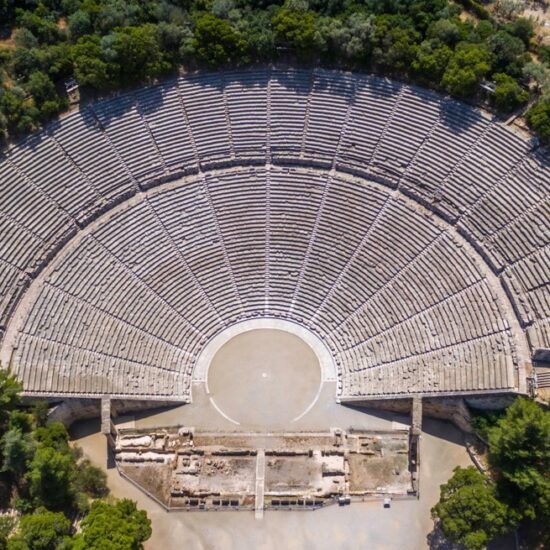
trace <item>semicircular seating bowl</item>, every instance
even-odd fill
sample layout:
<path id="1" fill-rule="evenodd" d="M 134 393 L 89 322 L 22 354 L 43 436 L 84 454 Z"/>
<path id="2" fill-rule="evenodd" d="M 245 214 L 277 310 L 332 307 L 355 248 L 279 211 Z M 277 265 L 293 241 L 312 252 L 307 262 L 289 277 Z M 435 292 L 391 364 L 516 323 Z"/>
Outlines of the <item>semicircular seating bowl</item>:
<path id="1" fill-rule="evenodd" d="M 237 321 L 261 317 L 283 318 L 308 327 L 326 343 L 338 368 L 338 397 L 346 399 L 526 391 L 525 369 L 534 350 L 550 347 L 550 172 L 547 157 L 533 144 L 483 112 L 429 91 L 375 77 L 320 70 L 307 71 L 267 69 L 217 74 L 197 74 L 86 106 L 6 152 L 0 163 L 0 314 L 1 358 L 22 380 L 27 394 L 70 396 L 110 396 L 189 400 L 194 364 L 208 340 Z"/>

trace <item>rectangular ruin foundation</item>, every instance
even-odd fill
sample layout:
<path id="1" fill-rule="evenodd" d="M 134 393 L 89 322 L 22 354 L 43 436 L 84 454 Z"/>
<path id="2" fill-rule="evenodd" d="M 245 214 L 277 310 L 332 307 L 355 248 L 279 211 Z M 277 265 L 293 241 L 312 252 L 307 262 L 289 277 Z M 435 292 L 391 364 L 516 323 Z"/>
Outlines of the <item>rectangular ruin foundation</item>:
<path id="1" fill-rule="evenodd" d="M 374 432 L 335 429 L 325 433 L 217 433 L 197 432 L 188 428 L 166 428 L 153 431 L 123 430 L 117 434 L 115 449 L 116 463 L 120 473 L 169 510 L 217 510 L 232 509 L 253 510 L 275 509 L 279 510 L 312 509 L 335 503 L 343 504 L 374 498 L 393 498 L 416 497 L 416 445 L 412 445 L 409 430 L 378 431 Z"/>

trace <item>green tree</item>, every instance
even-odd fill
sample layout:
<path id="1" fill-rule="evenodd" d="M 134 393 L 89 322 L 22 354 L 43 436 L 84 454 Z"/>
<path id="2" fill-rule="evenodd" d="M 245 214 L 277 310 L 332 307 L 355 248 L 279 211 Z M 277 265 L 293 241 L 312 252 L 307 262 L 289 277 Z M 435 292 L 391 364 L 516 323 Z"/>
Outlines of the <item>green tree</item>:
<path id="1" fill-rule="evenodd" d="M 103 39 L 101 44 L 103 58 L 108 61 L 114 60 L 118 69 L 119 82 L 125 84 L 155 78 L 170 69 L 171 65 L 167 60 L 160 46 L 155 26 L 151 24 L 147 24 L 137 27 L 125 27 L 119 28 Z"/>
<path id="2" fill-rule="evenodd" d="M 45 400 L 37 400 L 32 403 L 31 408 L 31 412 L 34 422 L 37 427 L 41 427 L 45 426 L 47 422 L 49 409 L 49 403 Z"/>
<path id="3" fill-rule="evenodd" d="M 4 428 L 9 418 L 10 412 L 12 411 L 21 403 L 20 394 L 22 387 L 15 377 L 9 374 L 8 370 L 0 369 L 0 429 Z M 0 94 L 0 106 L 1 104 L 2 97 Z"/>
<path id="4" fill-rule="evenodd" d="M 416 58 L 412 63 L 412 69 L 420 80 L 424 82 L 435 84 L 439 83 L 445 71 L 449 61 L 453 53 L 451 49 L 437 40 L 427 40 L 422 42 L 416 52 Z"/>
<path id="5" fill-rule="evenodd" d="M 492 64 L 494 72 L 504 72 L 510 74 L 518 75 L 522 67 L 526 60 L 524 56 L 525 52 L 525 46 L 522 40 L 504 31 L 500 31 L 490 36 L 487 41 L 492 57 Z"/>
<path id="6" fill-rule="evenodd" d="M 10 429 L 1 438 L 0 443 L 2 450 L 2 471 L 11 473 L 17 479 L 26 471 L 27 465 L 32 455 L 34 448 L 32 441 L 29 435 L 25 434 L 19 429 Z"/>
<path id="7" fill-rule="evenodd" d="M 88 459 L 84 459 L 77 464 L 77 472 L 75 480 L 75 485 L 77 490 L 87 494 L 95 498 L 105 497 L 109 491 L 107 485 L 107 478 L 106 474 L 102 469 L 92 465 Z"/>
<path id="8" fill-rule="evenodd" d="M 550 520 L 550 413 L 544 410 L 535 402 L 519 397 L 507 410 L 506 414 L 489 433 L 489 459 L 491 464 L 499 473 L 499 492 L 524 518 Z M 547 105 L 547 115 L 550 120 L 550 105 Z"/>
<path id="9" fill-rule="evenodd" d="M 151 523 L 144 511 L 137 509 L 135 502 L 127 499 L 121 499 L 113 505 L 102 501 L 94 501 L 89 513 L 82 522 L 82 532 L 75 536 L 73 550 L 139 550 L 143 547 L 142 543 L 149 539 L 151 535 Z"/>
<path id="10" fill-rule="evenodd" d="M 326 57 L 338 61 L 343 59 L 366 65 L 372 52 L 375 27 L 375 16 L 359 12 L 352 14 L 343 21 L 337 18 L 323 17 L 318 20 L 317 29 L 319 37 L 319 45 L 324 51 Z"/>
<path id="11" fill-rule="evenodd" d="M 25 28 L 21 28 L 14 31 L 12 37 L 15 44 L 18 48 L 23 48 L 30 49 L 38 46 L 38 40 L 30 30 Z"/>
<path id="12" fill-rule="evenodd" d="M 530 41 L 534 34 L 534 23 L 532 19 L 524 17 L 520 17 L 515 19 L 512 23 L 506 26 L 506 30 L 512 35 L 517 37 L 521 39 L 526 47 L 529 47 Z"/>
<path id="13" fill-rule="evenodd" d="M 43 72 L 36 71 L 31 74 L 28 81 L 25 85 L 25 89 L 32 95 L 35 104 L 39 111 L 42 120 L 46 120 L 61 110 L 66 107 L 66 99 L 61 97 L 57 94 L 54 82 Z"/>
<path id="14" fill-rule="evenodd" d="M 242 64 L 248 62 L 248 44 L 242 35 L 231 26 L 231 24 L 224 20 L 207 13 L 202 13 L 195 21 L 194 35 L 192 46 L 199 61 L 211 67 L 219 67 L 228 64 Z"/>
<path id="15" fill-rule="evenodd" d="M 31 31 L 34 36 L 42 43 L 54 43 L 62 38 L 62 34 L 56 24 L 51 18 L 42 16 L 37 10 L 32 11 L 22 10 L 18 10 L 17 20 L 20 27 Z"/>
<path id="16" fill-rule="evenodd" d="M 411 65 L 414 60 L 417 47 L 420 40 L 420 35 L 404 20 L 399 16 L 388 16 L 384 15 L 376 18 L 375 42 L 376 44 L 373 51 L 373 61 L 376 66 L 395 73 L 406 73 L 410 69 Z"/>
<path id="17" fill-rule="evenodd" d="M 0 550 L 6 550 L 7 548 L 8 538 L 12 532 L 15 526 L 16 522 L 15 518 L 10 516 L 0 516 Z"/>
<path id="18" fill-rule="evenodd" d="M 19 525 L 18 533 L 8 541 L 8 550 L 57 550 L 69 533 L 71 522 L 60 512 L 57 513 L 41 508 L 32 514 L 22 516 Z"/>
<path id="19" fill-rule="evenodd" d="M 275 43 L 280 48 L 287 49 L 300 56 L 308 56 L 312 54 L 317 46 L 316 33 L 316 15 L 313 11 L 293 9 L 290 7 L 284 7 L 275 14 L 272 21 L 274 31 Z"/>
<path id="20" fill-rule="evenodd" d="M 548 66 L 550 66 L 550 45 L 543 44 L 539 44 L 538 48 L 537 49 L 537 54 L 539 58 L 540 61 L 544 64 Z"/>
<path id="21" fill-rule="evenodd" d="M 540 63 L 530 62 L 523 67 L 523 76 L 530 80 L 535 84 L 536 88 L 541 94 L 543 99 L 550 98 L 550 68 Z"/>
<path id="22" fill-rule="evenodd" d="M 68 27 L 70 36 L 72 40 L 76 40 L 80 37 L 89 34 L 93 32 L 93 27 L 90 15 L 87 11 L 80 9 L 71 14 L 68 18 Z"/>
<path id="23" fill-rule="evenodd" d="M 4 88 L 0 88 L 0 110 L 5 118 L 5 124 L 10 134 L 15 136 L 30 132 L 35 128 L 40 114 L 32 102 L 25 97 L 25 92 L 19 87 L 14 86 L 8 89 Z M 0 405 L 0 425 L 2 416 L 8 410 Z M 0 401 L 3 399 L 1 386 L 3 385 L 0 372 Z M 17 392 L 20 386 L 17 386 Z"/>
<path id="24" fill-rule="evenodd" d="M 37 71 L 31 74 L 28 81 L 25 86 L 26 90 L 34 97 L 36 103 L 39 105 L 48 100 L 57 98 L 54 82 L 45 74 Z"/>
<path id="25" fill-rule="evenodd" d="M 498 111 L 506 113 L 510 112 L 527 102 L 529 96 L 528 92 L 519 85 L 515 79 L 503 73 L 500 73 L 493 75 L 492 79 L 497 84 L 493 98 L 494 104 Z"/>
<path id="26" fill-rule="evenodd" d="M 111 76 L 110 66 L 102 57 L 100 37 L 96 35 L 87 35 L 78 39 L 77 43 L 73 46 L 71 54 L 73 60 L 75 77 L 81 85 L 91 87 L 98 90 L 106 90 L 117 84 Z"/>
<path id="27" fill-rule="evenodd" d="M 74 477 L 74 459 L 71 454 L 62 453 L 50 447 L 40 447 L 36 452 L 29 466 L 29 470 L 26 476 L 29 486 L 29 494 L 36 507 L 42 505 L 50 509 L 60 509 L 70 504 L 74 496 L 72 485 Z"/>
<path id="28" fill-rule="evenodd" d="M 251 11 L 244 17 L 235 23 L 236 29 L 246 38 L 250 52 L 254 59 L 263 60 L 268 60 L 272 58 L 275 50 L 274 34 L 271 23 L 271 10 L 256 9 Z"/>
<path id="29" fill-rule="evenodd" d="M 454 95 L 461 97 L 467 97 L 474 94 L 480 81 L 490 71 L 490 55 L 486 47 L 482 45 L 460 42 L 448 64 L 441 82 L 442 86 L 449 92 Z"/>
<path id="30" fill-rule="evenodd" d="M 99 6 L 94 6 L 91 2 L 84 4 L 87 12 L 91 8 L 94 13 L 94 27 L 97 33 L 101 35 L 109 33 L 117 28 L 125 26 L 136 26 L 148 19 L 147 15 L 145 11 L 149 6 L 154 7 L 153 2 L 140 2 L 135 0 L 116 1 L 101 2 Z"/>
<path id="31" fill-rule="evenodd" d="M 46 73 L 53 80 L 55 81 L 73 74 L 73 66 L 71 60 L 71 50 L 69 44 L 65 42 L 60 42 L 58 44 L 43 46 L 36 50 L 36 56 L 41 70 Z"/>
<path id="32" fill-rule="evenodd" d="M 156 26 L 156 32 L 159 43 L 163 51 L 169 53 L 169 54 L 173 60 L 177 59 L 181 45 L 186 40 L 187 40 L 192 33 L 188 26 L 185 27 L 171 23 L 161 22 Z"/>
<path id="33" fill-rule="evenodd" d="M 427 34 L 428 38 L 436 39 L 447 45 L 452 47 L 460 41 L 462 34 L 458 25 L 454 22 L 447 19 L 440 19 L 433 23 L 429 28 Z"/>
<path id="34" fill-rule="evenodd" d="M 494 485 L 473 467 L 464 468 L 456 467 L 454 473 L 447 483 L 442 485 L 440 489 L 440 501 L 432 509 L 432 516 L 438 520 L 442 531 L 449 541 L 463 545 L 467 550 L 484 550 L 489 542 L 495 537 L 508 531 L 512 527 L 508 508 L 496 498 Z"/>
<path id="35" fill-rule="evenodd" d="M 34 439 L 44 447 L 51 447 L 58 451 L 65 453 L 70 452 L 69 441 L 69 436 L 66 427 L 60 422 L 52 422 L 44 426 L 39 426 L 34 432 Z"/>

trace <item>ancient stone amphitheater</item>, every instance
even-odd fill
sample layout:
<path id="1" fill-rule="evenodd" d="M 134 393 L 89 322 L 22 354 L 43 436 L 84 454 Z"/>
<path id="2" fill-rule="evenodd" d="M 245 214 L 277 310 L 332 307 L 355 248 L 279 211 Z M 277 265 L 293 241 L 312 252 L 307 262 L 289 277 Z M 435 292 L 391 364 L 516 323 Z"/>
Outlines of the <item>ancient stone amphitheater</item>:
<path id="1" fill-rule="evenodd" d="M 28 395 L 189 401 L 194 368 L 201 351 L 221 330 L 245 319 L 279 318 L 307 327 L 326 344 L 338 369 L 337 393 L 340 400 L 527 392 L 533 356 L 550 348 L 550 162 L 533 140 L 525 139 L 482 111 L 428 91 L 375 77 L 327 71 L 265 70 L 193 75 L 86 106 L 4 153 L 0 166 L 0 313 L 1 361 L 19 376 Z"/>

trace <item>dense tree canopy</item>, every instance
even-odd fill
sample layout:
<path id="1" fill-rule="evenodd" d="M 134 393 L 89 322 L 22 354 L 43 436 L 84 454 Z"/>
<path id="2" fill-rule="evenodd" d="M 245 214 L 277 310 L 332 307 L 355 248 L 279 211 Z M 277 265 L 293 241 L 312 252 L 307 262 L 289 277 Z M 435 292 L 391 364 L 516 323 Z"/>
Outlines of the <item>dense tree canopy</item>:
<path id="1" fill-rule="evenodd" d="M 461 42 L 457 47 L 447 66 L 443 75 L 442 82 L 443 87 L 450 93 L 462 97 L 468 97 L 474 93 L 480 80 L 490 71 L 490 53 L 484 45 Z"/>
<path id="2" fill-rule="evenodd" d="M 274 16 L 272 21 L 274 29 L 275 41 L 277 46 L 285 50 L 293 51 L 302 56 L 312 53 L 316 45 L 316 17 L 315 13 L 309 10 L 298 10 L 284 7 Z"/>
<path id="3" fill-rule="evenodd" d="M 468 550 L 483 550 L 494 537 L 507 531 L 511 528 L 510 515 L 507 507 L 496 498 L 494 485 L 473 467 L 463 468 L 457 467 L 451 479 L 445 484 L 441 486 L 441 495 L 439 503 L 432 510 L 432 515 L 439 520 L 442 531 L 450 541 L 461 544 Z"/>
<path id="4" fill-rule="evenodd" d="M 69 534 L 71 523 L 62 512 L 51 512 L 44 508 L 40 508 L 36 512 L 22 517 L 19 523 L 17 534 L 8 541 L 7 546 L 7 550 L 57 550 Z"/>
<path id="5" fill-rule="evenodd" d="M 517 512 L 530 519 L 545 518 L 550 522 L 550 414 L 532 401 L 520 398 L 509 407 L 506 414 L 489 432 L 489 456 L 492 466 L 497 470 L 499 477 L 500 494 L 516 508 Z"/>
<path id="6" fill-rule="evenodd" d="M 127 500 L 110 503 L 94 500 L 90 507 L 89 499 L 100 499 L 108 495 L 105 472 L 84 458 L 78 448 L 71 446 L 65 426 L 57 422 L 47 422 L 47 404 L 40 402 L 24 407 L 19 396 L 21 385 L 5 370 L 0 370 L 0 512 L 16 509 L 21 517 L 0 515 L 0 550 L 93 550 L 139 550 L 151 534 L 150 522 L 145 513 L 137 509 L 134 502 Z M 85 514 L 81 534 L 75 535 L 75 527 L 69 518 Z"/>
<path id="7" fill-rule="evenodd" d="M 533 129 L 537 132 L 541 139 L 550 144 L 550 99 L 545 100 L 541 101 L 530 108 L 526 115 L 528 121 Z"/>
<path id="8" fill-rule="evenodd" d="M 246 42 L 242 35 L 231 26 L 228 22 L 213 15 L 205 13 L 198 17 L 196 21 L 194 37 L 192 46 L 199 60 L 207 64 L 208 66 L 215 67 L 232 62 L 236 64 L 247 62 L 246 54 L 248 47 Z"/>
<path id="9" fill-rule="evenodd" d="M 501 112 L 510 112 L 527 102 L 528 98 L 528 92 L 521 87 L 513 78 L 508 75 L 500 73 L 496 73 L 493 77 L 496 86 L 493 100 L 496 108 Z"/>
<path id="10" fill-rule="evenodd" d="M 137 509 L 135 502 L 123 499 L 112 505 L 99 500 L 94 502 L 89 513 L 82 523 L 82 532 L 74 538 L 72 550 L 141 550 L 143 542 L 151 536 L 151 523 L 145 512 Z"/>
<path id="11" fill-rule="evenodd" d="M 432 510 L 433 517 L 438 519 L 443 532 L 451 541 L 462 544 L 469 550 L 483 549 L 492 538 L 519 524 L 527 529 L 533 548 L 547 547 L 550 542 L 550 412 L 533 401 L 518 397 L 505 412 L 477 413 L 474 418 L 473 427 L 480 436 L 488 441 L 488 456 L 491 467 L 491 477 L 486 477 L 473 468 L 457 469 L 447 484 L 441 486 L 441 500 Z"/>
<path id="12" fill-rule="evenodd" d="M 57 0 L 23 3 L 18 7 L 10 0 L 0 0 L 0 26 L 5 25 L 4 34 L 12 33 L 12 41 L 0 46 L 0 136 L 17 136 L 33 130 L 67 106 L 64 88 L 64 80 L 74 75 L 84 94 L 104 92 L 155 79 L 183 65 L 188 69 L 239 66 L 258 61 L 297 61 L 381 73 L 415 81 L 465 99 L 484 98 L 479 85 L 483 79 L 496 83 L 496 96 L 486 98 L 498 110 L 507 112 L 525 103 L 527 82 L 544 73 L 541 69 L 524 71 L 525 65 L 550 66 L 550 49 L 535 43 L 532 20 L 518 17 L 506 23 L 495 21 L 477 0 L 461 0 L 460 4 L 475 17 L 460 17 L 462 7 L 450 0 L 149 0 Z M 533 110 L 528 120 L 543 140 L 548 140 L 543 107 Z M 529 52 L 537 52 L 538 61 L 532 59 Z M 533 93 L 543 92 L 540 86 L 534 86 Z"/>

